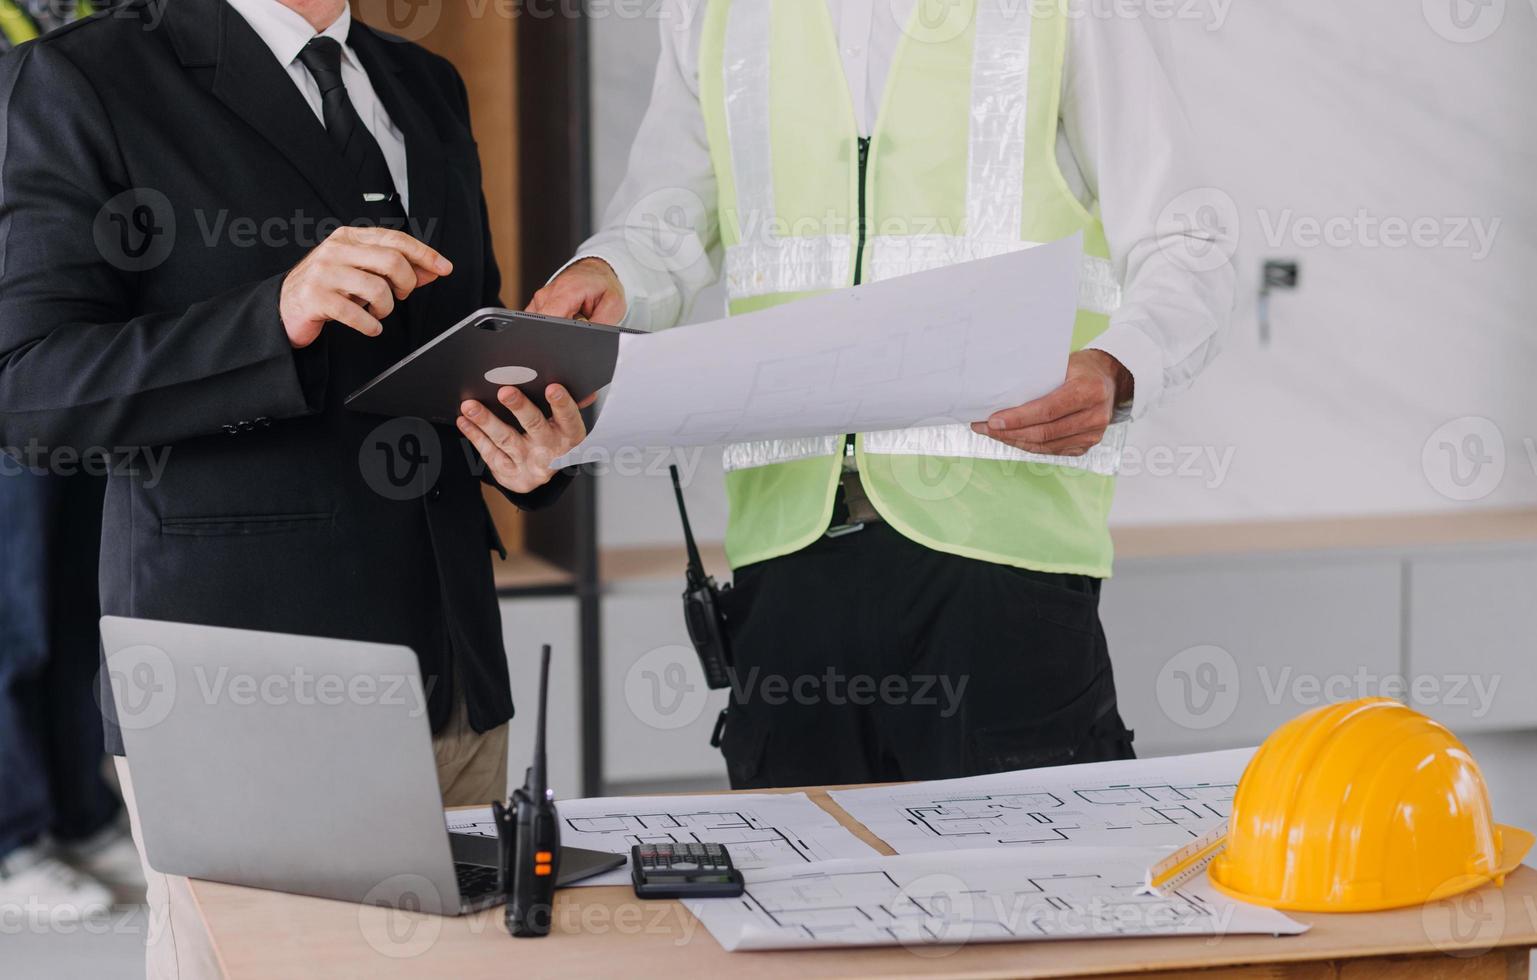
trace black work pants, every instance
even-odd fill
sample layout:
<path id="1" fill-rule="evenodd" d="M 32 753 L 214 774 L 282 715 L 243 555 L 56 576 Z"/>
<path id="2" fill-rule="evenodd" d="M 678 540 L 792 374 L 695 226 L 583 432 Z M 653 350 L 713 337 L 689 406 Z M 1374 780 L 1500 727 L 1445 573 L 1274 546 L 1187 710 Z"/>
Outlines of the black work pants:
<path id="1" fill-rule="evenodd" d="M 734 657 L 734 684 L 720 739 L 732 786 L 739 789 L 942 778 L 1131 757 L 1132 734 L 1120 720 L 1107 646 L 1098 616 L 1099 580 L 1081 576 L 1041 573 L 941 553 L 911 542 L 885 524 L 872 524 L 853 534 L 820 540 L 798 552 L 741 568 L 724 600 Z"/>

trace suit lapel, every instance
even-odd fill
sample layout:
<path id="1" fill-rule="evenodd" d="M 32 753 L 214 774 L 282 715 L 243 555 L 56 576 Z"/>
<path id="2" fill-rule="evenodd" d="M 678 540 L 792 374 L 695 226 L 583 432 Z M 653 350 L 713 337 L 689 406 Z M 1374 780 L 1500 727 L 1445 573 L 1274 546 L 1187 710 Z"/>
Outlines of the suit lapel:
<path id="1" fill-rule="evenodd" d="M 352 177 L 346 173 L 322 126 L 286 72 L 251 27 L 222 0 L 164 0 L 164 10 L 182 64 L 189 69 L 212 67 L 211 92 L 259 133 L 312 185 L 334 216 L 349 219 L 356 214 L 359 192 Z M 205 72 L 194 72 L 200 79 L 208 79 Z"/>

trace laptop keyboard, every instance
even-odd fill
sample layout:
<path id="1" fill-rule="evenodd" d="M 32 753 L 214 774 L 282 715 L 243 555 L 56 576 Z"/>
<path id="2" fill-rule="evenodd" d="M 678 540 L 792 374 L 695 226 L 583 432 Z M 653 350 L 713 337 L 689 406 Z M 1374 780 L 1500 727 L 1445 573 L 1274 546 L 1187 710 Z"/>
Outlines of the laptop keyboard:
<path id="1" fill-rule="evenodd" d="M 457 881 L 462 902 L 471 902 L 498 893 L 498 870 L 493 867 L 472 863 L 456 862 L 455 866 Z"/>

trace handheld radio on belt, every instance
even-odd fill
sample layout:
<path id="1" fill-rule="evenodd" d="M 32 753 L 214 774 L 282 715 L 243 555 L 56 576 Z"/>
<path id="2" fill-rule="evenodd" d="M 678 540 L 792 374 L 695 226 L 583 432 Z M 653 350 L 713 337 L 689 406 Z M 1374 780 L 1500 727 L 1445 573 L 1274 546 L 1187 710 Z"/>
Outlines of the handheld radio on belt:
<path id="1" fill-rule="evenodd" d="M 677 466 L 669 466 L 687 548 L 688 562 L 683 600 L 686 626 L 692 643 L 700 659 L 708 687 L 713 690 L 730 687 L 729 669 L 732 662 L 724 615 L 720 605 L 720 598 L 731 586 L 720 587 L 705 571 L 691 528 L 684 501 Z"/>
<path id="2" fill-rule="evenodd" d="M 545 737 L 551 646 L 543 645 L 534 760 L 526 772 L 524 785 L 513 792 L 510 809 L 495 801 L 492 806 L 499 839 L 501 887 L 506 896 L 505 923 L 508 932 L 515 937 L 547 936 L 551 928 L 553 896 L 559 872 L 560 836 L 553 791 L 547 786 Z"/>

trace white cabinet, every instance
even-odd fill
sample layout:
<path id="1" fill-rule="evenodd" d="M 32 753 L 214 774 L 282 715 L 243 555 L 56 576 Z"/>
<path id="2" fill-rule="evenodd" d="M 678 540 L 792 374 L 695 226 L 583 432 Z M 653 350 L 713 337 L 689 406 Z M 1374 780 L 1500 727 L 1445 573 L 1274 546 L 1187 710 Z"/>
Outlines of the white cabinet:
<path id="1" fill-rule="evenodd" d="M 1489 554 L 1422 558 L 1410 565 L 1409 650 L 1410 703 L 1459 732 L 1537 727 L 1537 557 L 1527 554 Z"/>
<path id="2" fill-rule="evenodd" d="M 508 656 L 511 687 L 516 713 L 509 725 L 509 785 L 521 785 L 525 771 L 532 758 L 538 702 L 539 655 L 542 644 L 552 645 L 551 677 L 548 707 L 547 748 L 550 784 L 561 798 L 581 796 L 578 621 L 576 599 L 567 597 L 501 599 L 500 606 L 504 640 Z"/>
<path id="3" fill-rule="evenodd" d="M 714 779 L 724 788 L 727 784 L 723 761 L 709 741 L 717 716 L 728 699 L 728 691 L 709 691 L 683 622 L 680 589 L 672 589 L 648 588 L 611 592 L 603 599 L 603 701 L 605 780 L 607 785 L 659 781 L 684 781 L 693 784 Z"/>
<path id="4" fill-rule="evenodd" d="M 1194 564 L 1174 562 L 1127 562 L 1103 588 L 1102 616 L 1108 636 L 1123 718 L 1137 733 L 1137 750 L 1144 755 L 1199 751 L 1258 743 L 1278 724 L 1318 704 L 1372 694 L 1400 674 L 1401 565 L 1390 559 L 1342 559 L 1336 556 L 1270 557 L 1263 560 L 1242 559 Z"/>

